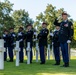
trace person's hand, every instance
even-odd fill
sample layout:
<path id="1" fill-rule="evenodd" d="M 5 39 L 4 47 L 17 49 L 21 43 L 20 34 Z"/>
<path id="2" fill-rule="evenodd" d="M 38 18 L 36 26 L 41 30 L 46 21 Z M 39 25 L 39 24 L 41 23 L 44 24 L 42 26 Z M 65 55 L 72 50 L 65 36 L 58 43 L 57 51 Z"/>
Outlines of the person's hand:
<path id="1" fill-rule="evenodd" d="M 54 36 L 53 33 L 49 33 L 51 34 L 49 35 L 53 37 Z"/>
<path id="2" fill-rule="evenodd" d="M 53 46 L 54 42 L 52 42 L 52 44 Z"/>
<path id="3" fill-rule="evenodd" d="M 24 39 L 20 39 L 19 42 L 22 42 L 23 40 Z"/>
<path id="4" fill-rule="evenodd" d="M 34 35 L 37 36 L 38 35 L 37 32 L 34 32 Z"/>
<path id="5" fill-rule="evenodd" d="M 68 40 L 67 43 L 71 43 L 71 40 Z"/>

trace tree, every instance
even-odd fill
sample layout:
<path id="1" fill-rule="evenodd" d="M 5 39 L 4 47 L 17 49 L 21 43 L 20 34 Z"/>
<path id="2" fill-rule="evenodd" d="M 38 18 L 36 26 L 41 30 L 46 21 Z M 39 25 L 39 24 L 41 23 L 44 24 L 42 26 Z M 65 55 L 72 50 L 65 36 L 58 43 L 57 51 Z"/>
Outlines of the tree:
<path id="1" fill-rule="evenodd" d="M 2 34 L 4 28 L 5 29 L 10 29 L 8 28 L 12 27 L 16 29 L 15 31 L 17 31 L 20 26 L 23 26 L 25 29 L 26 25 L 31 24 L 33 24 L 34 21 L 30 18 L 28 12 L 27 12 L 24 10 L 19 9 L 21 10 L 15 10 L 14 13 L 12 8 L 13 6 L 12 2 L 11 4 L 10 1 L 6 0 L 4 2 L 0 2 L 0 32 L 1 30 L 0 34 Z M 12 13 L 11 14 L 11 12 L 12 12 Z"/>
<path id="2" fill-rule="evenodd" d="M 40 28 L 38 24 L 41 24 L 42 22 L 47 22 L 48 25 L 48 27 L 47 27 L 49 30 L 53 30 L 54 29 L 54 26 L 53 23 L 57 17 L 61 18 L 61 15 L 60 14 L 65 10 L 62 8 L 57 10 L 57 11 L 55 6 L 53 6 L 50 4 L 47 5 L 46 10 L 44 11 L 44 13 L 41 12 L 38 16 L 36 16 L 36 22 L 34 23 L 34 26 L 37 26 L 38 25 L 38 28 Z M 38 24 L 36 25 L 37 22 Z M 60 16 L 60 17 L 59 16 Z"/>
<path id="3" fill-rule="evenodd" d="M 74 36 L 72 37 L 74 37 L 71 44 L 72 48 L 76 48 L 76 22 L 75 20 L 73 24 L 74 28 Z"/>
<path id="4" fill-rule="evenodd" d="M 12 6 L 13 8 L 13 4 L 11 3 L 7 0 L 4 1 L 6 2 L 0 2 L 0 32 L 1 30 L 0 35 L 2 33 L 3 29 L 7 28 L 5 29 L 7 29 L 11 27 L 11 25 L 14 26 L 14 21 L 11 16 L 11 11 L 13 11 Z"/>
<path id="5" fill-rule="evenodd" d="M 74 40 L 76 40 L 76 20 L 74 23 Z"/>
<path id="6" fill-rule="evenodd" d="M 33 24 L 34 21 L 30 18 L 28 12 L 24 11 L 26 10 L 19 9 L 21 10 L 15 10 L 12 15 L 13 18 L 15 22 L 14 25 L 15 23 L 15 29 L 18 30 L 20 26 L 24 27 L 25 30 L 26 26 L 26 25 L 31 24 Z"/>

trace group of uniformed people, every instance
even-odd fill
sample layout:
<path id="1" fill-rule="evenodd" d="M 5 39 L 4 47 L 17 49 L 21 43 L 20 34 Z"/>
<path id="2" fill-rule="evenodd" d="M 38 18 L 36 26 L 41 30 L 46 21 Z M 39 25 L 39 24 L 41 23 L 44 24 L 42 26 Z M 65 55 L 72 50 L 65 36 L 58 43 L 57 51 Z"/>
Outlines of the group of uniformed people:
<path id="1" fill-rule="evenodd" d="M 53 41 L 53 48 L 55 49 L 53 49 L 55 57 L 55 61 L 57 62 L 53 65 L 60 65 L 60 49 L 61 47 L 62 56 L 64 64 L 63 67 L 69 67 L 70 51 L 70 44 L 73 38 L 74 30 L 73 31 L 73 26 L 72 22 L 68 20 L 68 14 L 64 12 L 63 14 L 62 12 L 62 22 L 59 23 L 57 19 L 55 20 L 54 24 L 56 27 L 56 29 L 53 35 L 51 32 L 50 36 L 51 34 Z"/>
<path id="2" fill-rule="evenodd" d="M 33 36 L 32 25 L 28 24 L 30 25 L 27 25 L 27 30 L 25 34 L 23 31 L 23 27 L 20 27 L 17 34 L 15 33 L 13 28 L 10 28 L 10 32 L 7 31 L 9 30 L 4 30 L 4 33 L 2 37 L 0 38 L 4 39 L 4 46 L 6 49 L 6 51 L 4 53 L 4 59 L 6 62 L 7 58 L 7 50 L 8 48 L 8 52 L 10 60 L 7 62 L 13 62 L 13 51 L 15 44 L 16 41 L 19 41 L 19 49 L 20 47 L 19 57 L 20 63 L 23 63 L 24 57 L 23 48 L 24 50 L 24 44 L 25 44 L 27 49 L 27 42 L 30 42 L 30 49 L 31 47 L 30 56 L 30 63 L 32 63 L 32 50 L 33 40 Z M 27 50 L 26 53 L 27 55 Z M 24 42 L 25 42 L 26 43 L 24 43 Z"/>
<path id="3" fill-rule="evenodd" d="M 73 26 L 72 21 L 71 23 L 68 19 L 68 14 L 64 12 L 62 14 L 62 18 L 63 20 L 60 24 L 57 19 L 56 19 L 54 23 L 55 27 L 55 31 L 53 32 L 54 33 L 50 32 L 50 39 L 52 40 L 53 50 L 55 58 L 56 63 L 53 65 L 60 65 L 60 59 L 61 61 L 60 56 L 60 49 L 61 47 L 63 61 L 64 63 L 63 67 L 69 67 L 69 43 L 71 43 L 73 35 Z M 10 28 L 10 32 L 7 31 L 9 30 L 4 30 L 4 33 L 2 37 L 4 40 L 4 47 L 6 48 L 6 52 L 4 52 L 4 59 L 6 62 L 7 58 L 7 48 L 8 50 L 9 58 L 10 58 L 9 62 L 13 62 L 13 51 L 15 43 L 15 41 L 19 41 L 19 45 L 20 49 L 19 56 L 20 63 L 23 63 L 24 57 L 23 51 L 24 47 L 24 42 L 25 44 L 26 49 L 27 47 L 27 42 L 30 42 L 30 49 L 31 47 L 30 56 L 30 63 L 32 63 L 32 59 L 33 57 L 32 52 L 33 40 L 33 36 L 36 35 L 32 29 L 32 25 L 28 24 L 30 25 L 27 25 L 26 29 L 27 29 L 26 33 L 23 32 L 24 29 L 21 27 L 20 27 L 17 35 L 15 34 L 17 33 L 15 33 L 13 28 Z M 37 37 L 37 38 L 39 42 L 39 47 L 40 57 L 41 63 L 39 64 L 45 64 L 46 53 L 47 41 L 47 37 L 49 33 L 49 30 L 47 28 L 47 23 L 43 22 L 42 24 L 42 28 Z M 27 55 L 27 50 L 26 53 Z"/>

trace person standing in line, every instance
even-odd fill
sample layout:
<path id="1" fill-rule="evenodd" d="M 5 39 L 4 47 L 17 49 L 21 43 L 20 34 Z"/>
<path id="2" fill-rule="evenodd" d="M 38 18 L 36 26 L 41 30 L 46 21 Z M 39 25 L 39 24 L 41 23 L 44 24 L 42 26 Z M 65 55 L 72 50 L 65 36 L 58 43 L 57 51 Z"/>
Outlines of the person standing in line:
<path id="1" fill-rule="evenodd" d="M 27 49 L 27 43 L 30 42 L 30 49 L 31 47 L 30 56 L 30 63 L 32 63 L 32 60 L 33 56 L 32 52 L 33 40 L 33 35 L 34 33 L 32 29 L 32 25 L 30 24 L 26 26 L 27 30 L 25 36 L 26 47 Z M 27 55 L 27 50 L 26 53 Z"/>
<path id="2" fill-rule="evenodd" d="M 17 39 L 15 40 L 19 41 L 19 49 L 20 47 L 19 57 L 20 63 L 23 63 L 24 59 L 23 49 L 24 47 L 24 36 L 23 27 L 20 27 L 18 32 Z"/>
<path id="3" fill-rule="evenodd" d="M 53 46 L 53 50 L 55 58 L 56 63 L 53 65 L 60 65 L 60 46 L 59 37 L 59 33 L 60 27 L 61 26 L 57 25 L 54 27 L 56 28 L 54 32 L 52 33 L 50 33 L 50 38 L 52 41 Z"/>
<path id="4" fill-rule="evenodd" d="M 57 25 L 55 24 L 59 24 L 60 25 L 59 36 L 60 48 L 61 46 L 63 60 L 64 64 L 63 67 L 69 67 L 69 46 L 67 46 L 71 43 L 73 36 L 74 32 L 73 31 L 73 26 L 72 22 L 68 20 L 68 14 L 65 12 L 63 12 L 62 15 L 62 19 L 63 19 L 61 23 L 58 23 L 58 20 L 55 20 L 54 24 Z"/>
<path id="5" fill-rule="evenodd" d="M 4 45 L 5 49 L 4 56 L 4 61 L 7 61 L 7 53 L 8 45 L 9 41 L 8 43 L 9 38 L 8 35 L 9 37 L 8 33 L 9 35 L 8 30 L 5 29 L 3 35 L 2 34 L 2 39 L 4 39 Z"/>
<path id="6" fill-rule="evenodd" d="M 45 48 L 47 45 L 47 37 L 49 32 L 47 28 L 47 23 L 43 22 L 45 23 L 42 23 L 42 28 L 39 34 L 38 35 L 39 44 L 40 56 L 41 63 L 39 64 L 45 64 L 45 60 L 46 54 L 45 55 L 46 51 L 45 53 Z"/>
<path id="7" fill-rule="evenodd" d="M 14 28 L 10 28 L 9 38 L 8 43 L 8 52 L 10 60 L 7 62 L 13 62 L 13 56 L 14 58 L 13 54 L 13 50 L 14 48 L 16 35 L 14 31 Z"/>

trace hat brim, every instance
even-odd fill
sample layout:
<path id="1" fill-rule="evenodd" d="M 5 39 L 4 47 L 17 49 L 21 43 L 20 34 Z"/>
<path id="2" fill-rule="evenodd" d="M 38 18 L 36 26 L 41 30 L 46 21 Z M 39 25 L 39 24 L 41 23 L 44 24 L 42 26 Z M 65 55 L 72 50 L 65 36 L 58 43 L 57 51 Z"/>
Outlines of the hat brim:
<path id="1" fill-rule="evenodd" d="M 26 28 L 30 26 L 32 27 L 32 25 L 27 25 Z"/>

